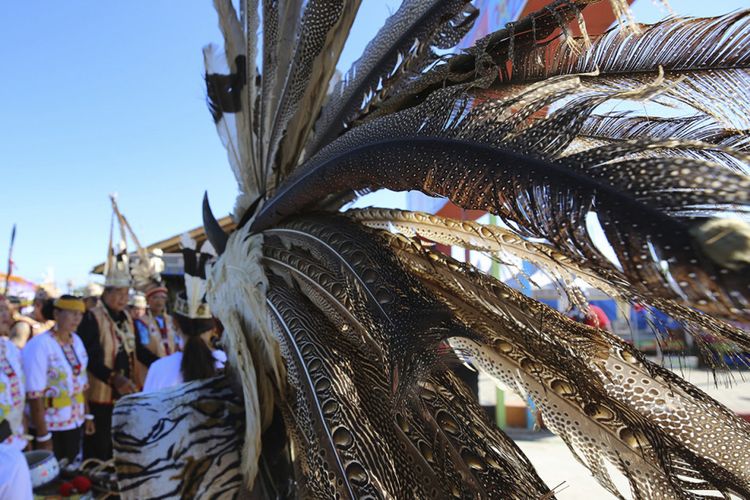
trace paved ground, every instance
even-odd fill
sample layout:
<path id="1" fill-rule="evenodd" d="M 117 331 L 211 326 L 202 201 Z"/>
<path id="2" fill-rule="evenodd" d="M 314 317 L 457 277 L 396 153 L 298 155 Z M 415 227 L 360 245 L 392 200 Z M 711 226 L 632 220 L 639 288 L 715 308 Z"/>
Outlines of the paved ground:
<path id="1" fill-rule="evenodd" d="M 589 471 L 574 459 L 563 442 L 559 438 L 547 431 L 536 432 L 523 429 L 506 429 L 508 433 L 534 464 L 543 480 L 552 488 L 565 481 L 565 489 L 556 496 L 560 499 L 604 499 L 615 498 L 594 480 Z M 674 371 L 737 413 L 750 417 L 750 372 L 732 372 L 729 386 L 730 377 L 726 373 L 715 378 L 710 371 L 692 368 L 680 369 L 675 366 Z M 494 384 L 483 377 L 480 381 L 480 396 L 484 399 L 483 404 L 488 404 L 494 397 Z M 627 481 L 619 472 L 612 470 L 611 474 L 622 491 L 629 491 Z M 520 397 L 512 400 L 520 402 Z"/>
<path id="2" fill-rule="evenodd" d="M 673 368 L 674 371 L 691 383 L 695 385 L 715 399 L 746 419 L 750 418 L 750 371 L 745 371 L 718 372 L 716 378 L 710 371 L 702 369 L 685 369 Z"/>
<path id="3" fill-rule="evenodd" d="M 549 487 L 553 488 L 564 482 L 565 484 L 556 489 L 561 492 L 555 496 L 561 500 L 591 499 L 589 500 L 616 498 L 598 484 L 587 469 L 575 460 L 562 440 L 548 431 L 541 431 L 537 432 L 517 429 L 508 429 L 507 432 L 535 466 L 539 475 Z M 627 481 L 623 478 L 615 482 L 627 492 Z"/>

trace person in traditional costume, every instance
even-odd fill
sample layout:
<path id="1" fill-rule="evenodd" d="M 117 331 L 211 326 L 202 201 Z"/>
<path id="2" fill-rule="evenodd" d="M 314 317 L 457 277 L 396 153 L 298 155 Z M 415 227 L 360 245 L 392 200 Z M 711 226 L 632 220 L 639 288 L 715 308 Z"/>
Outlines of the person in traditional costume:
<path id="1" fill-rule="evenodd" d="M 45 302 L 51 298 L 51 294 L 43 287 L 40 286 L 36 292 L 33 301 L 33 310 L 28 316 L 22 315 L 17 311 L 14 315 L 10 335 L 11 339 L 18 348 L 22 349 L 25 345 L 32 337 L 50 329 L 55 322 L 45 317 L 43 310 Z"/>
<path id="2" fill-rule="evenodd" d="M 184 342 L 183 352 L 178 351 L 166 356 L 152 364 L 148 371 L 143 392 L 151 392 L 183 383 L 213 377 L 223 370 L 226 359 L 225 352 L 213 348 L 213 339 L 216 335 L 218 324 L 205 300 L 205 260 L 213 253 L 209 250 L 210 244 L 205 244 L 202 252 L 195 252 L 195 242 L 186 235 L 183 236 L 186 290 L 178 295 L 175 306 L 175 318 Z M 166 289 L 156 293 L 163 294 L 166 301 Z"/>
<path id="3" fill-rule="evenodd" d="M 183 251 L 185 266 L 185 290 L 177 296 L 173 310 L 176 324 L 185 341 L 184 349 L 154 362 L 149 369 L 143 391 L 119 399 L 115 406 L 112 421 L 115 465 L 119 470 L 127 464 L 135 465 L 130 474 L 117 473 L 120 498 L 235 498 L 241 482 L 239 467 L 244 423 L 243 400 L 225 376 L 224 367 L 226 356 L 212 347 L 212 339 L 223 327 L 213 316 L 206 301 L 206 264 L 215 253 L 209 243 L 205 244 L 199 253 L 195 251 L 195 242 L 183 237 Z"/>
<path id="4" fill-rule="evenodd" d="M 175 334 L 172 318 L 166 313 L 166 307 L 168 296 L 168 289 L 162 284 L 161 273 L 164 269 L 163 252 L 159 249 L 154 249 L 149 252 L 141 246 L 132 229 L 125 218 L 121 216 L 122 224 L 129 233 L 136 246 L 137 259 L 131 263 L 131 272 L 133 280 L 133 286 L 142 298 L 143 304 L 143 313 L 134 318 L 135 331 L 139 342 L 157 359 L 175 352 L 178 348 L 177 338 Z M 143 386 L 149 366 L 136 360 L 134 380 L 139 387 Z"/>
<path id="5" fill-rule="evenodd" d="M 136 325 L 136 330 L 138 330 L 138 322 L 145 316 L 147 308 L 147 303 L 146 299 L 144 295 L 140 293 L 136 293 L 130 297 L 128 307 L 128 311 L 133 319 Z M 142 342 L 145 343 L 142 338 Z"/>
<path id="6" fill-rule="evenodd" d="M 147 368 L 157 358 L 140 343 L 135 333 L 133 321 L 127 310 L 131 280 L 128 257 L 123 240 L 117 253 L 112 246 L 112 235 L 110 235 L 110 251 L 105 266 L 105 282 L 100 304 L 85 313 L 78 330 L 89 357 L 88 371 L 90 385 L 88 395 L 90 410 L 94 418 L 96 430 L 93 434 L 84 437 L 84 456 L 107 460 L 112 457 L 111 432 L 111 419 L 114 402 L 121 396 L 138 391 L 140 387 L 136 380 L 136 361 L 142 362 Z"/>
<path id="7" fill-rule="evenodd" d="M 28 444 L 25 437 L 23 413 L 25 404 L 25 391 L 21 352 L 9 337 L 13 320 L 11 306 L 5 296 L 0 295 L 0 499 L 31 500 L 33 496 L 29 468 L 22 451 Z"/>
<path id="8" fill-rule="evenodd" d="M 99 283 L 90 282 L 85 288 L 83 298 L 87 311 L 95 307 L 99 303 L 99 299 L 103 292 L 103 288 Z"/>
<path id="9" fill-rule="evenodd" d="M 55 327 L 31 339 L 22 352 L 27 395 L 30 410 L 32 431 L 35 436 L 35 448 L 53 450 L 58 460 L 67 459 L 68 463 L 73 463 L 79 458 L 84 427 L 87 434 L 94 434 L 93 416 L 87 412 L 86 392 L 88 388 L 87 366 L 88 356 L 81 338 L 75 333 L 85 313 L 85 305 L 81 298 L 70 295 L 64 295 L 54 301 L 54 311 Z"/>
<path id="10" fill-rule="evenodd" d="M 446 342 L 459 357 L 540 408 L 547 428 L 560 436 L 576 459 L 616 498 L 750 498 L 750 424 L 666 367 L 656 365 L 618 335 L 579 323 L 475 266 L 440 251 L 442 245 L 480 252 L 505 263 L 507 255 L 533 263 L 565 294 L 573 294 L 577 278 L 624 301 L 664 312 L 694 333 L 709 361 L 742 358 L 750 349 L 750 334 L 732 325 L 750 318 L 750 171 L 746 151 L 750 93 L 745 92 L 749 60 L 750 9 L 712 18 L 672 17 L 654 25 L 634 24 L 625 0 L 612 0 L 614 25 L 604 34 L 588 33 L 585 16 L 608 11 L 594 0 L 531 2 L 539 9 L 453 51 L 450 47 L 490 20 L 469 1 L 407 1 L 390 17 L 344 78 L 335 69 L 360 2 L 241 2 L 239 16 L 231 0 L 215 0 L 226 47 L 204 49 L 209 107 L 241 190 L 235 206 L 235 230 L 227 236 L 204 201 L 205 232 L 219 255 L 210 266 L 206 290 L 212 313 L 222 322 L 227 347 L 229 388 L 238 387 L 245 409 L 244 444 L 236 442 L 226 395 L 214 378 L 122 399 L 115 410 L 115 461 L 121 498 L 553 498 L 559 488 L 546 485 L 522 450 L 490 419 L 473 394 L 440 357 L 438 347 Z M 343 209 L 360 194 L 385 188 L 447 198 L 461 210 L 486 210 L 504 224 L 469 222 L 432 214 L 383 208 Z M 716 352 L 701 339 L 715 337 Z"/>
<path id="11" fill-rule="evenodd" d="M 25 386 L 23 366 L 21 352 L 8 337 L 12 321 L 9 304 L 5 296 L 0 296 L 0 420 L 5 421 L 8 428 L 7 435 L 0 442 L 4 445 L 12 446 L 20 450 L 24 449 L 27 444 L 24 422 Z"/>
<path id="12" fill-rule="evenodd" d="M 143 316 L 136 321 L 136 328 L 142 342 L 152 353 L 161 358 L 176 353 L 180 348 L 180 339 L 176 332 L 174 318 L 167 312 L 168 290 L 161 282 L 155 281 L 147 287 L 145 294 L 145 301 L 148 306 Z"/>

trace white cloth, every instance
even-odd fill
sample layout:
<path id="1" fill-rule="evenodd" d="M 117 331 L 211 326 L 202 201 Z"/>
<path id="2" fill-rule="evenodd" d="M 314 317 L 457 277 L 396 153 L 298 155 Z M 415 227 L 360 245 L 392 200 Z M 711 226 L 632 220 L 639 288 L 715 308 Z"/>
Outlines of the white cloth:
<path id="1" fill-rule="evenodd" d="M 23 416 L 25 401 L 25 383 L 21 352 L 8 337 L 0 337 L 0 420 L 7 419 L 10 425 L 13 434 L 2 443 L 15 447 L 20 450 L 26 446 L 27 442 L 24 438 Z"/>
<path id="2" fill-rule="evenodd" d="M 27 398 L 44 398 L 46 410 L 45 415 L 48 431 L 60 431 L 74 429 L 83 426 L 85 413 L 84 393 L 88 386 L 87 370 L 88 356 L 82 341 L 77 334 L 73 333 L 72 352 L 69 360 L 62 345 L 57 341 L 52 331 L 48 331 L 31 339 L 24 348 L 22 352 L 26 384 Z M 74 365 L 78 373 L 74 373 Z"/>
<path id="3" fill-rule="evenodd" d="M 180 369 L 183 353 L 180 351 L 160 359 L 151 364 L 148 371 L 142 392 L 146 393 L 158 391 L 162 389 L 175 386 L 183 383 L 183 377 Z M 212 352 L 215 362 L 215 366 L 217 370 L 222 370 L 226 362 L 227 358 L 226 354 L 220 350 L 215 350 Z"/>
<path id="4" fill-rule="evenodd" d="M 8 445 L 0 444 L 0 499 L 5 500 L 32 500 L 33 498 L 31 479 L 28 464 L 23 453 L 14 446 Z"/>

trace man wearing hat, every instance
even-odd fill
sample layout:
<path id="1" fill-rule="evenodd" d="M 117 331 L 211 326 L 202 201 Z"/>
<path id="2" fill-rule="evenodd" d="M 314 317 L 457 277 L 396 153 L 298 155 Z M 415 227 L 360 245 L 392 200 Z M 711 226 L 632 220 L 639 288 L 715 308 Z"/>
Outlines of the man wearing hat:
<path id="1" fill-rule="evenodd" d="M 167 313 L 166 308 L 168 297 L 168 290 L 163 284 L 154 282 L 146 290 L 145 297 L 148 307 L 144 316 L 136 322 L 136 328 L 143 344 L 154 354 L 160 358 L 170 355 L 179 350 L 178 339 L 175 330 L 173 317 Z"/>
<path id="2" fill-rule="evenodd" d="M 88 369 L 90 386 L 88 396 L 91 413 L 94 417 L 96 430 L 95 434 L 84 437 L 84 456 L 107 460 L 112 457 L 111 430 L 111 420 L 114 402 L 121 396 L 140 390 L 134 381 L 137 360 L 148 367 L 157 358 L 140 343 L 135 333 L 133 321 L 127 310 L 131 280 L 127 253 L 123 247 L 116 253 L 112 247 L 110 235 L 110 250 L 105 267 L 105 283 L 100 303 L 85 314 L 78 330 L 79 335 L 85 344 L 89 359 Z"/>
<path id="3" fill-rule="evenodd" d="M 98 305 L 99 301 L 99 297 L 102 296 L 103 288 L 99 283 L 89 282 L 85 288 L 83 298 L 87 311 Z"/>
<path id="4" fill-rule="evenodd" d="M 85 394 L 88 384 L 87 368 L 88 358 L 84 345 L 76 331 L 85 312 L 85 305 L 81 298 L 70 295 L 63 295 L 53 302 L 54 327 L 30 340 L 23 350 L 23 366 L 26 383 L 26 395 L 30 413 L 30 431 L 34 436 L 34 448 L 53 450 L 59 461 L 64 458 L 72 463 L 80 456 L 81 440 L 84 429 L 91 434 L 94 430 L 93 416 L 88 413 Z"/>
<path id="5" fill-rule="evenodd" d="M 142 293 L 138 292 L 131 296 L 128 306 L 128 311 L 134 321 L 136 329 L 136 333 L 139 333 L 138 325 L 140 324 L 140 320 L 146 315 L 148 305 L 145 297 Z M 148 340 L 144 340 L 141 336 L 141 343 L 147 346 Z"/>

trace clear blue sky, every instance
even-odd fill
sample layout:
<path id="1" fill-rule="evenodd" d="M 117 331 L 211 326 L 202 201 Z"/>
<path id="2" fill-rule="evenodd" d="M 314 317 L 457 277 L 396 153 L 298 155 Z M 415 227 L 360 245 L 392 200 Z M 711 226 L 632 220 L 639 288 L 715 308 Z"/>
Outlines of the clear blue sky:
<path id="1" fill-rule="evenodd" d="M 236 186 L 205 104 L 201 50 L 205 44 L 222 42 L 210 0 L 169 1 L 165 0 L 4 0 L 0 5 L 0 53 L 5 69 L 0 85 L 0 170 L 4 187 L 0 212 L 0 267 L 4 270 L 11 225 L 19 224 L 14 258 L 19 275 L 38 282 L 50 268 L 61 286 L 71 279 L 79 285 L 88 279 L 88 270 L 105 257 L 110 217 L 108 193 L 117 191 L 122 208 L 143 243 L 150 243 L 201 224 L 200 203 L 203 191 L 208 189 L 216 215 L 228 214 L 235 200 Z M 399 2 L 395 0 L 364 0 L 339 67 L 345 71 Z M 744 6 L 747 0 L 726 0 L 711 3 L 694 0 L 671 0 L 671 5 L 678 12 L 696 15 L 715 14 Z M 652 21 L 662 16 L 650 0 L 637 0 L 634 11 L 639 20 Z"/>
<path id="2" fill-rule="evenodd" d="M 0 264 L 4 273 L 11 224 L 18 223 L 15 252 L 16 274 L 38 282 L 50 268 L 61 286 L 71 279 L 77 283 L 86 282 L 89 269 L 105 257 L 111 211 L 107 194 L 117 191 L 121 207 L 143 244 L 153 242 L 201 224 L 200 204 L 203 191 L 208 189 L 216 215 L 229 214 L 236 195 L 236 185 L 205 104 L 201 47 L 210 42 L 222 42 L 211 1 L 112 0 L 4 0 L 0 5 L 0 52 L 5 69 L 0 85 L 0 160 L 3 190 L 0 214 Z M 340 66 L 347 69 L 399 2 L 378 0 L 364 0 L 353 34 L 352 43 L 343 55 Z"/>

